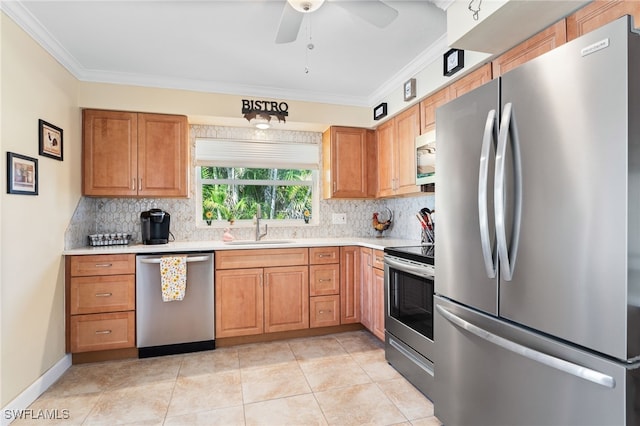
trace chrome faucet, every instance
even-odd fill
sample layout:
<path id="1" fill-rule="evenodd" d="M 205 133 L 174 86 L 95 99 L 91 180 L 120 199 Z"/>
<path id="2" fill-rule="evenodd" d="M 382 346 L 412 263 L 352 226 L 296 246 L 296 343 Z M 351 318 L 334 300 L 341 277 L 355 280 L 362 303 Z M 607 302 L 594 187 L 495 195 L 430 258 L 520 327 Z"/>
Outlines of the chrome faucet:
<path id="1" fill-rule="evenodd" d="M 257 208 L 256 217 L 255 226 L 256 224 L 255 233 L 255 241 L 259 241 L 264 237 L 267 235 L 268 231 L 268 226 L 269 225 L 265 224 L 264 232 L 265 231 L 262 235 L 260 229 L 260 219 L 262 218 L 261 211 L 261 207 L 258 203 Z"/>

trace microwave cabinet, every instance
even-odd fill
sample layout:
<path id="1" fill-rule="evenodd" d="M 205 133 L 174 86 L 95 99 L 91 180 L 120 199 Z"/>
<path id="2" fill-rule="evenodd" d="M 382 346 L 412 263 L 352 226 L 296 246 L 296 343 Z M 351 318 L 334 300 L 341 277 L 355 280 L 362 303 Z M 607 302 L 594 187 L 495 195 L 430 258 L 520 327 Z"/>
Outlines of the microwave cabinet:
<path id="1" fill-rule="evenodd" d="M 85 109 L 83 113 L 83 194 L 89 196 L 116 197 L 188 197 L 189 166 L 190 162 L 188 139 L 188 122 L 185 116 Z"/>

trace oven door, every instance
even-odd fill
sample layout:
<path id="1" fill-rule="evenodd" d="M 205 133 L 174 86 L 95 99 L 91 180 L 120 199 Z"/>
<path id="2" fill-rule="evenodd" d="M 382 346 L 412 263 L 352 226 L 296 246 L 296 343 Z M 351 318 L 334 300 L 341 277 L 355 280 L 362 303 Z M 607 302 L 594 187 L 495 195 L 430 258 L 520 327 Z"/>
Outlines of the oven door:
<path id="1" fill-rule="evenodd" d="M 433 339 L 434 303 L 434 270 L 433 266 L 385 255 L 385 330 L 400 340 L 421 355 L 431 361 L 433 360 L 434 346 Z"/>

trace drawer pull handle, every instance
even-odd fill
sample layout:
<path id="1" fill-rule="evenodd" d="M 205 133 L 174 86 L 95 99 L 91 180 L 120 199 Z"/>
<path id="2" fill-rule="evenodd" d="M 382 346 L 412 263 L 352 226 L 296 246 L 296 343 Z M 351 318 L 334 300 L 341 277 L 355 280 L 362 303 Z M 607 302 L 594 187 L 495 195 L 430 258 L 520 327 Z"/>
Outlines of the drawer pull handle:
<path id="1" fill-rule="evenodd" d="M 328 257 L 332 257 L 332 254 L 327 254 L 322 253 L 318 254 L 318 257 L 323 258 Z"/>
<path id="2" fill-rule="evenodd" d="M 96 335 L 105 334 L 111 334 L 112 332 L 112 330 L 99 330 L 95 332 Z"/>
<path id="3" fill-rule="evenodd" d="M 319 311 L 320 314 L 324 314 L 326 312 L 330 313 L 333 311 L 331 310 L 326 310 L 328 311 L 322 310 Z"/>
<path id="4" fill-rule="evenodd" d="M 333 280 L 331 279 L 320 279 L 317 281 L 321 283 L 326 282 L 330 282 Z"/>
<path id="5" fill-rule="evenodd" d="M 95 267 L 101 267 L 99 268 L 106 267 L 110 267 L 114 265 L 111 263 L 98 263 L 100 264 L 95 264 Z"/>
<path id="6" fill-rule="evenodd" d="M 112 295 L 112 293 L 96 293 L 95 296 L 98 297 L 111 297 Z"/>

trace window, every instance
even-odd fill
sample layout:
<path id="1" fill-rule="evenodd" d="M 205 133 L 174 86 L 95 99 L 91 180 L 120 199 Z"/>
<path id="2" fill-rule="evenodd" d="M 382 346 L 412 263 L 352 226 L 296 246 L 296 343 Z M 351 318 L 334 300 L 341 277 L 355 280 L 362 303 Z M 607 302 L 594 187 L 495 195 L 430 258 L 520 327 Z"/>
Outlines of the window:
<path id="1" fill-rule="evenodd" d="M 315 223 L 313 212 L 318 212 L 318 145 L 274 142 L 242 141 L 228 141 L 197 139 L 196 144 L 197 207 L 196 218 L 201 223 L 226 225 L 230 221 L 237 221 L 251 224 L 260 204 L 263 219 L 270 220 L 272 224 L 295 225 L 309 220 Z"/>

